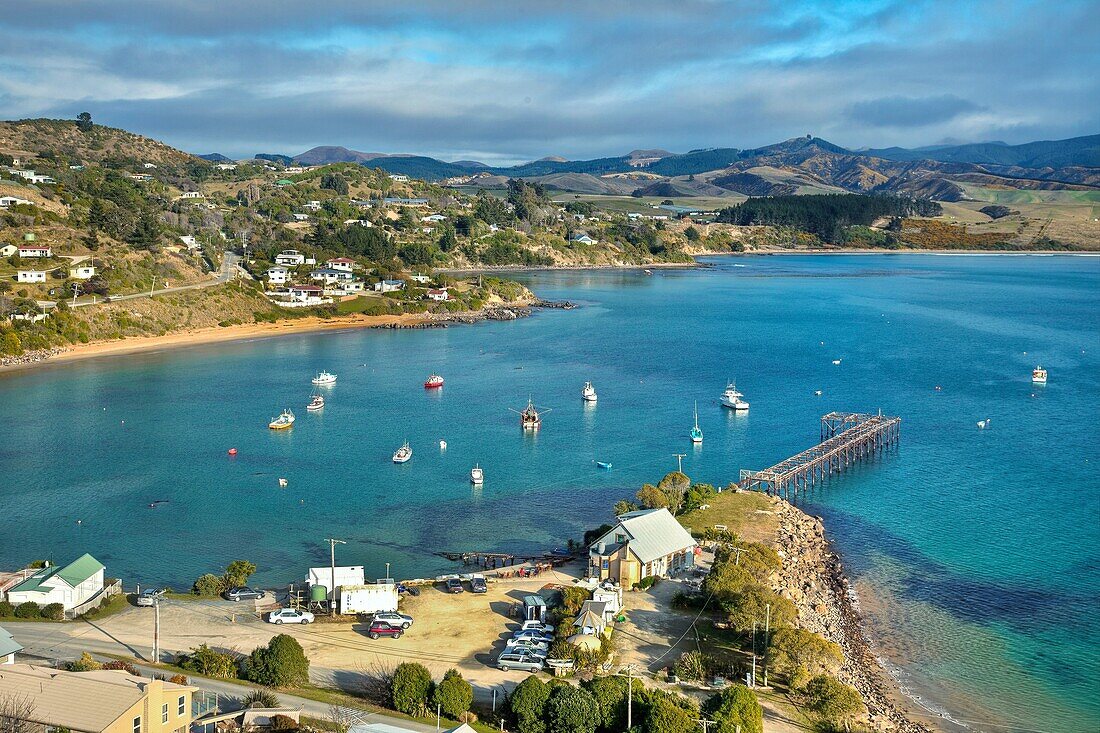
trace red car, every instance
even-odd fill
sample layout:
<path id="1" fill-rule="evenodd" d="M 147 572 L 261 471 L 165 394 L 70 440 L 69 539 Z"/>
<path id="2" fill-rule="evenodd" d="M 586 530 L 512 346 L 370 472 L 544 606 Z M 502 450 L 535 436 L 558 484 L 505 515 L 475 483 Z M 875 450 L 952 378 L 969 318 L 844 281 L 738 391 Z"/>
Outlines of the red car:
<path id="1" fill-rule="evenodd" d="M 400 638 L 403 633 L 402 629 L 391 626 L 384 622 L 372 622 L 368 630 L 367 635 L 372 639 L 377 639 L 381 636 L 389 636 L 395 639 Z"/>

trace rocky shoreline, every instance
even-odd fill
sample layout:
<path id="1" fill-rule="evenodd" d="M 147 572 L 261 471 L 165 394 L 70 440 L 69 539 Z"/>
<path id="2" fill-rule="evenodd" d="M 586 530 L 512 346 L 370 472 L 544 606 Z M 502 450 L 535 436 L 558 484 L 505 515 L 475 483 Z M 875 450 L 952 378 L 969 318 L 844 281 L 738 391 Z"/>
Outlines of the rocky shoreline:
<path id="1" fill-rule="evenodd" d="M 44 361 L 68 351 L 69 349 L 61 347 L 57 347 L 49 349 L 44 349 L 28 351 L 16 356 L 0 356 L 0 367 L 19 366 L 28 365 Z"/>
<path id="2" fill-rule="evenodd" d="M 831 549 L 820 518 L 809 516 L 788 502 L 777 498 L 775 502 L 775 512 L 779 519 L 777 542 L 783 565 L 776 591 L 796 604 L 800 626 L 840 645 L 846 660 L 838 677 L 859 691 L 868 709 L 871 727 L 876 730 L 900 731 L 904 733 L 931 733 L 931 728 L 914 720 L 895 702 L 901 695 L 894 681 L 882 667 L 863 633 L 862 620 L 839 557 Z"/>

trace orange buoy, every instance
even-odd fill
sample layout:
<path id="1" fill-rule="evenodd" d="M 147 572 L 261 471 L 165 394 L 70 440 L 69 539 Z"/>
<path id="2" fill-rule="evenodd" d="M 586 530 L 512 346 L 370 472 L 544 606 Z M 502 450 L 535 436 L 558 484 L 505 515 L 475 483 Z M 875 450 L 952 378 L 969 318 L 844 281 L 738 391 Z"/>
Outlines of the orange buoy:
<path id="1" fill-rule="evenodd" d="M 236 448 L 230 448 L 228 451 L 228 455 L 234 456 L 237 455 L 237 451 L 238 452 Z"/>

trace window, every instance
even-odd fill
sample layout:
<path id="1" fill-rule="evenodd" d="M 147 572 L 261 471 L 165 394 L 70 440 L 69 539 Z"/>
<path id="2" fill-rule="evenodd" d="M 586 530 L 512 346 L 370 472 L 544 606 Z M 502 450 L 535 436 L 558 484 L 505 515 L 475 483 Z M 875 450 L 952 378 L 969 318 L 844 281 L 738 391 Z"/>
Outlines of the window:
<path id="1" fill-rule="evenodd" d="M 167 723 L 169 715 L 169 706 L 167 702 L 162 705 L 162 723 Z"/>
<path id="2" fill-rule="evenodd" d="M 181 695 L 178 699 L 178 712 L 177 714 L 181 716 L 185 714 L 185 696 Z"/>
<path id="3" fill-rule="evenodd" d="M 142 728 L 141 721 L 141 717 L 140 716 L 133 718 L 133 733 L 141 733 Z"/>
<path id="4" fill-rule="evenodd" d="M 615 534 L 615 543 L 623 543 L 627 541 L 627 536 L 624 534 Z"/>

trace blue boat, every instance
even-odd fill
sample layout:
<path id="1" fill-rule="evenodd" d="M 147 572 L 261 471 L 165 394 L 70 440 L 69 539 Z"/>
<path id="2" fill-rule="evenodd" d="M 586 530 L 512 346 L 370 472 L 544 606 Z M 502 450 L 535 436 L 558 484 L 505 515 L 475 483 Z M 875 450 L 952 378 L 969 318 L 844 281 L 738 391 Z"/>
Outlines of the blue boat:
<path id="1" fill-rule="evenodd" d="M 698 422 L 697 402 L 696 401 L 694 414 L 695 418 L 695 423 L 690 433 L 691 441 L 695 444 L 700 444 L 703 440 L 703 433 L 700 428 Z"/>
<path id="2" fill-rule="evenodd" d="M 612 468 L 612 463 L 604 461 L 596 461 L 597 467 L 602 469 L 609 470 Z"/>

